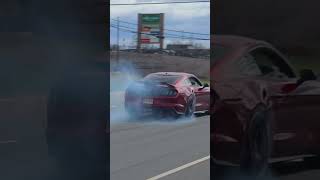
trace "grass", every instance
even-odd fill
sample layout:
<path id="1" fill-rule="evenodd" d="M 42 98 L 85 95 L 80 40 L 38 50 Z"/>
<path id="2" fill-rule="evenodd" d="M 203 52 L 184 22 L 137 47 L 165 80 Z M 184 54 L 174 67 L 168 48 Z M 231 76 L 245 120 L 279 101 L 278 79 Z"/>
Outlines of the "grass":
<path id="1" fill-rule="evenodd" d="M 122 72 L 110 72 L 110 79 L 117 80 L 125 80 L 129 78 L 133 80 L 137 80 L 141 78 L 143 78 L 138 75 L 134 74 L 133 74 Z"/>
<path id="2" fill-rule="evenodd" d="M 290 57 L 289 60 L 290 62 L 298 72 L 303 69 L 311 69 L 316 73 L 320 73 L 320 59 L 318 59 L 307 57 L 300 57 L 296 56 L 294 57 Z M 120 79 L 125 78 L 131 76 L 128 74 L 126 74 L 122 72 L 110 72 L 110 77 L 112 77 L 116 79 Z M 210 85 L 210 79 L 200 78 L 201 82 L 206 83 Z M 131 77 L 134 78 L 138 79 L 138 77 Z"/>
<path id="3" fill-rule="evenodd" d="M 129 76 L 131 79 L 132 80 L 137 80 L 143 77 L 135 76 L 130 76 L 130 74 L 127 74 L 123 72 L 110 72 L 110 76 L 111 80 L 118 81 L 119 79 L 119 81 L 127 79 Z M 200 78 L 200 80 L 202 83 L 206 83 L 210 85 L 210 80 L 208 79 Z"/>

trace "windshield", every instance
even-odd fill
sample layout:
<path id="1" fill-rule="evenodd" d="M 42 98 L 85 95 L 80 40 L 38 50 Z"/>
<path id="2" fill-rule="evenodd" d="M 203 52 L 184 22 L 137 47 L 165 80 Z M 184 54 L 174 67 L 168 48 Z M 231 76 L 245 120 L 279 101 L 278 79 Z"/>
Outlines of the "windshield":
<path id="1" fill-rule="evenodd" d="M 142 80 L 153 82 L 159 83 L 162 82 L 170 84 L 173 84 L 180 78 L 182 77 L 178 75 L 173 75 L 157 74 L 151 74 L 147 76 Z"/>

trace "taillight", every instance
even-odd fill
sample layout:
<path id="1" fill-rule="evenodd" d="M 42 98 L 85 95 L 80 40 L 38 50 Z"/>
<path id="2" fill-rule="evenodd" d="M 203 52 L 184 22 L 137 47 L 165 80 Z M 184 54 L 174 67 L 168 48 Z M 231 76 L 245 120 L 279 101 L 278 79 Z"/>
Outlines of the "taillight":
<path id="1" fill-rule="evenodd" d="M 289 93 L 297 88 L 297 84 L 295 83 L 291 83 L 289 84 L 285 84 L 283 87 L 282 85 L 281 92 L 286 94 Z"/>
<path id="2" fill-rule="evenodd" d="M 172 88 L 168 88 L 166 87 L 164 88 L 155 88 L 154 91 L 153 95 L 156 96 L 168 96 L 172 97 L 176 96 L 178 92 L 176 92 L 178 91 Z"/>

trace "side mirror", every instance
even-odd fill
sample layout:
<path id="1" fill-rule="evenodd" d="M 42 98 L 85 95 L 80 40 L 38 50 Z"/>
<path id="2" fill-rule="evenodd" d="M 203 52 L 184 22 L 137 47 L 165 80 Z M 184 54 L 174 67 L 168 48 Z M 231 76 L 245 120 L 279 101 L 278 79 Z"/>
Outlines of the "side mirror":
<path id="1" fill-rule="evenodd" d="M 312 80 L 316 80 L 317 78 L 313 71 L 310 69 L 304 69 L 300 71 L 300 78 L 297 83 L 299 85 L 306 81 Z"/>
<path id="2" fill-rule="evenodd" d="M 203 86 L 198 88 L 199 90 L 203 90 L 205 88 L 210 86 L 206 83 L 204 83 Z"/>
<path id="3" fill-rule="evenodd" d="M 204 83 L 203 87 L 205 88 L 210 86 L 206 83 Z"/>

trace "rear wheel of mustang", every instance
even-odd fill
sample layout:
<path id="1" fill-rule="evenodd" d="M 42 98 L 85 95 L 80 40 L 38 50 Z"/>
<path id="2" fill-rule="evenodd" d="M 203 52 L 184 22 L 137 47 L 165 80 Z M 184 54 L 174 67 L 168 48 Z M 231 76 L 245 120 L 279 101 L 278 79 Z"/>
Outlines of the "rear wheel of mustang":
<path id="1" fill-rule="evenodd" d="M 192 95 L 189 99 L 189 101 L 188 101 L 186 110 L 185 115 L 187 118 L 191 118 L 195 111 L 195 107 L 196 99 L 195 95 Z"/>
<path id="2" fill-rule="evenodd" d="M 269 163 L 268 162 L 271 155 L 272 146 L 272 140 L 271 135 L 272 137 L 270 121 L 271 117 L 271 112 L 267 110 L 266 106 L 260 105 L 256 107 L 256 108 L 251 118 L 249 128 L 243 143 L 241 165 L 241 170 L 248 175 L 252 176 L 257 177 L 265 176 L 267 174 L 268 170 Z"/>
<path id="3" fill-rule="evenodd" d="M 232 167 L 227 167 L 220 164 L 217 164 L 211 157 L 210 160 L 210 168 L 211 176 L 215 177 L 213 178 L 217 180 L 229 179 L 231 178 L 230 174 L 231 172 L 231 174 L 236 173 L 230 169 L 232 169 Z M 229 178 L 226 178 L 227 177 Z"/>
<path id="4" fill-rule="evenodd" d="M 141 113 L 136 109 L 129 106 L 126 106 L 125 108 L 127 113 L 128 113 L 130 119 L 135 119 L 140 117 L 141 115 Z"/>

